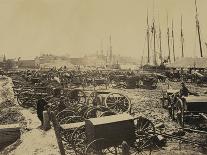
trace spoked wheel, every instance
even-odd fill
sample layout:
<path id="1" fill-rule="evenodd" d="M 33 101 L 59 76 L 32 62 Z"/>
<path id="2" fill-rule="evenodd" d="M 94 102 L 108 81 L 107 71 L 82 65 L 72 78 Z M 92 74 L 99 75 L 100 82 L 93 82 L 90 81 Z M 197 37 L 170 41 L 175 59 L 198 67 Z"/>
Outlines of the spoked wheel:
<path id="1" fill-rule="evenodd" d="M 85 155 L 117 155 L 120 151 L 120 149 L 118 147 L 114 146 L 107 147 L 107 142 L 104 138 L 100 138 L 100 139 L 93 140 L 87 147 L 85 153 Z"/>
<path id="2" fill-rule="evenodd" d="M 31 101 L 30 100 L 31 98 L 30 91 L 23 91 L 19 93 L 17 97 L 17 101 L 19 105 L 25 108 L 26 108 L 30 107 Z"/>
<path id="3" fill-rule="evenodd" d="M 155 128 L 153 123 L 149 120 L 143 117 L 139 117 L 135 119 L 134 120 L 135 128 L 136 140 L 133 147 L 133 150 L 135 154 L 141 154 L 146 155 L 151 154 L 151 151 L 154 146 L 153 143 L 153 137 L 155 134 Z"/>
<path id="4" fill-rule="evenodd" d="M 57 120 L 59 120 L 59 121 L 69 116 L 77 116 L 75 112 L 71 110 L 64 110 L 60 112 L 56 115 Z"/>
<path id="5" fill-rule="evenodd" d="M 87 100 L 87 104 L 90 105 L 95 106 L 100 105 L 100 101 L 101 102 L 96 91 L 93 91 L 89 96 Z"/>
<path id="6" fill-rule="evenodd" d="M 90 107 L 86 105 L 81 105 L 83 106 L 79 106 L 77 109 L 77 112 L 76 113 L 80 116 L 84 117 L 86 112 Z"/>
<path id="7" fill-rule="evenodd" d="M 73 123 L 82 122 L 85 120 L 81 117 L 77 116 L 69 116 L 65 118 L 60 121 L 60 124 L 68 124 L 70 127 L 70 125 L 72 126 L 67 129 L 64 129 L 60 128 L 60 133 L 63 141 L 68 143 L 70 145 L 72 144 L 71 137 L 71 136 L 75 130 L 76 128 L 77 127 L 73 125 Z"/>
<path id="8" fill-rule="evenodd" d="M 84 155 L 85 153 L 86 148 L 87 144 L 86 139 L 85 128 L 84 124 L 83 126 L 81 126 L 75 129 L 71 137 L 72 145 L 73 150 L 75 151 L 76 155 Z"/>
<path id="9" fill-rule="evenodd" d="M 78 89 L 73 89 L 75 90 L 71 90 L 68 95 L 69 101 L 71 103 L 76 103 L 85 104 L 86 102 L 86 95 L 83 91 Z"/>
<path id="10" fill-rule="evenodd" d="M 173 107 L 174 111 L 174 118 L 178 123 L 181 127 L 184 127 L 184 112 L 183 101 L 180 99 L 178 99 L 176 103 L 174 109 Z"/>
<path id="11" fill-rule="evenodd" d="M 131 103 L 130 99 L 126 96 L 120 93 L 110 93 L 105 99 L 105 106 L 109 108 L 111 110 L 118 113 L 129 112 L 130 112 L 131 107 Z"/>

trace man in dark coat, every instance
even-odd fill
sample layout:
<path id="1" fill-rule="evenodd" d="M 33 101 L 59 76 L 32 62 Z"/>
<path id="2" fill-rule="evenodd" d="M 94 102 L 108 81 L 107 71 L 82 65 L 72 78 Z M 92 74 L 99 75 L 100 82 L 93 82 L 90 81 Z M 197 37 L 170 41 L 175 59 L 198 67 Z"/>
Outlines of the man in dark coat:
<path id="1" fill-rule="evenodd" d="M 186 98 L 189 94 L 190 93 L 184 82 L 182 82 L 181 85 L 180 93 L 180 97 L 185 96 Z"/>
<path id="2" fill-rule="evenodd" d="M 45 106 L 48 104 L 46 100 L 40 97 L 37 102 L 37 115 L 39 119 L 41 122 L 41 126 L 43 126 L 43 111 L 45 110 Z"/>

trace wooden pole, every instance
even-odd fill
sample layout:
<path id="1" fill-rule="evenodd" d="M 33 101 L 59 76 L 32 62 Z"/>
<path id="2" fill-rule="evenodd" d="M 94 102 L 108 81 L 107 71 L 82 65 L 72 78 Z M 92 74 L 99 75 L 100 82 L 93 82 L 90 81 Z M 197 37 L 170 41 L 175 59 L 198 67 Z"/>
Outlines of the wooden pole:
<path id="1" fill-rule="evenodd" d="M 65 152 L 61 137 L 60 132 L 60 127 L 54 114 L 54 112 L 51 112 L 51 117 L 54 128 L 57 141 L 60 152 L 61 155 L 65 155 Z"/>
<path id="2" fill-rule="evenodd" d="M 50 121 L 48 112 L 47 111 L 43 111 L 43 129 L 46 131 L 50 129 L 51 129 Z"/>

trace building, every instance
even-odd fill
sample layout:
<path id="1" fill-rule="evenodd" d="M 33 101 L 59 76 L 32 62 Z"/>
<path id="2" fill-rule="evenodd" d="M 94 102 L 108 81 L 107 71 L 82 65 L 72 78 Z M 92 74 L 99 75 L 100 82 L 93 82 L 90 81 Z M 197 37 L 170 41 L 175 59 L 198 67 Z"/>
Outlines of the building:
<path id="1" fill-rule="evenodd" d="M 35 58 L 34 60 L 20 60 L 17 62 L 18 68 L 31 68 L 32 69 L 39 68 L 40 64 L 40 62 L 39 58 Z"/>

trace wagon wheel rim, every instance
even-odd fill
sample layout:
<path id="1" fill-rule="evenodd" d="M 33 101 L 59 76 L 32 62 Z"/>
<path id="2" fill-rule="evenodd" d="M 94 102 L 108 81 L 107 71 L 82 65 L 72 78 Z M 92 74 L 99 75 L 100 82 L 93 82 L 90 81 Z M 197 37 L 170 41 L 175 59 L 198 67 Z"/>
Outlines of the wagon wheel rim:
<path id="1" fill-rule="evenodd" d="M 17 103 L 18 101 L 19 105 L 25 108 L 28 108 L 29 107 L 29 103 L 28 103 L 30 100 L 29 94 L 28 93 L 24 94 L 23 93 L 25 92 L 20 92 L 17 98 Z M 25 96 L 26 94 L 26 98 Z"/>
<path id="2" fill-rule="evenodd" d="M 145 152 L 149 152 L 150 153 L 153 146 L 153 142 L 152 138 L 155 134 L 155 128 L 153 123 L 149 120 L 143 117 L 139 117 L 135 119 L 134 118 L 135 129 L 136 139 L 135 144 L 134 144 L 136 149 L 136 153 L 141 154 L 145 154 Z"/>
<path id="3" fill-rule="evenodd" d="M 131 151 L 130 149 L 130 153 L 134 155 L 151 155 L 152 151 L 152 139 L 150 138 L 148 139 L 144 139 L 144 141 L 142 140 L 136 140 L 132 149 Z"/>
<path id="4" fill-rule="evenodd" d="M 85 130 L 85 126 L 83 126 L 85 125 L 81 126 L 77 128 L 76 128 L 72 134 L 71 139 L 72 143 L 72 147 L 76 154 L 80 155 L 84 155 L 84 154 L 86 147 L 86 139 Z"/>
<path id="5" fill-rule="evenodd" d="M 77 116 L 75 112 L 71 110 L 64 110 L 58 113 L 57 113 L 56 117 L 58 121 L 59 119 L 59 121 L 69 116 Z"/>
<path id="6" fill-rule="evenodd" d="M 84 105 L 80 107 L 79 106 L 77 113 L 78 115 L 84 117 L 84 116 L 86 112 L 90 107 L 85 105 Z"/>
<path id="7" fill-rule="evenodd" d="M 90 154 L 99 155 L 106 155 L 110 154 L 113 155 L 117 155 L 119 150 L 118 151 L 118 147 L 114 146 L 111 146 L 106 148 L 102 148 L 103 145 L 107 143 L 105 139 L 103 138 L 98 138 L 100 139 L 96 139 L 89 143 L 86 148 L 85 153 L 85 155 L 92 155 Z"/>
<path id="8" fill-rule="evenodd" d="M 105 106 L 109 108 L 109 109 L 118 113 L 129 112 L 131 108 L 131 103 L 130 99 L 126 96 L 120 93 L 110 93 L 105 99 Z"/>
<path id="9" fill-rule="evenodd" d="M 76 129 L 78 128 L 72 128 L 65 130 L 61 128 L 59 129 L 61 129 L 60 132 L 62 140 L 66 142 L 72 147 L 72 138 L 71 136 L 75 130 Z M 82 122 L 85 120 L 81 117 L 77 116 L 69 116 L 65 118 L 61 120 L 60 119 L 60 124 L 68 124 L 73 123 Z"/>

